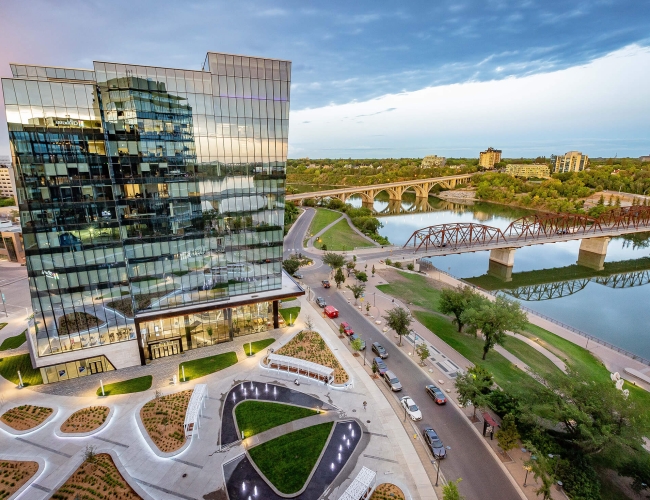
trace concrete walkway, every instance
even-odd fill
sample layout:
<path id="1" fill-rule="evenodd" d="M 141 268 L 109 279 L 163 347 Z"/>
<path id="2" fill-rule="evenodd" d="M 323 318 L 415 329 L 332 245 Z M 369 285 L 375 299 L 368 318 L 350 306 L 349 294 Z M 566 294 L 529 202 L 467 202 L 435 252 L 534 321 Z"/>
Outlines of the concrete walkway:
<path id="1" fill-rule="evenodd" d="M 542 354 L 552 362 L 557 367 L 566 375 L 567 369 L 565 362 L 556 355 L 542 346 L 527 337 L 520 335 L 516 335 L 512 332 L 508 332 L 508 335 L 518 339 L 524 342 Z"/>
<path id="2" fill-rule="evenodd" d="M 242 442 L 243 446 L 247 449 L 266 442 L 286 434 L 316 425 L 339 420 L 338 412 L 334 411 L 329 411 L 319 414 L 299 419 L 273 428 L 246 439 Z"/>

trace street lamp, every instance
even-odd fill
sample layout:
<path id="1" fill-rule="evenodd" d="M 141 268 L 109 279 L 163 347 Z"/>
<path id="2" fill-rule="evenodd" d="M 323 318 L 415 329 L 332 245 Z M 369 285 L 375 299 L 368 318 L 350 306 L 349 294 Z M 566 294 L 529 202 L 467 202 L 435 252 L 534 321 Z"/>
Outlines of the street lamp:
<path id="1" fill-rule="evenodd" d="M 436 457 L 434 457 L 435 459 L 437 471 L 436 476 L 436 480 L 435 487 L 438 487 L 438 483 L 440 470 L 440 458 Z"/>
<path id="2" fill-rule="evenodd" d="M 532 469 L 533 468 L 529 465 L 525 465 L 523 466 L 526 471 L 525 479 L 523 485 L 525 488 L 527 485 L 527 480 L 528 474 Z"/>
<path id="3" fill-rule="evenodd" d="M 367 347 L 367 343 L 366 345 L 366 349 L 364 349 L 364 367 L 366 364 L 366 357 Z M 371 338 L 367 339 L 371 342 L 372 342 L 372 339 Z"/>

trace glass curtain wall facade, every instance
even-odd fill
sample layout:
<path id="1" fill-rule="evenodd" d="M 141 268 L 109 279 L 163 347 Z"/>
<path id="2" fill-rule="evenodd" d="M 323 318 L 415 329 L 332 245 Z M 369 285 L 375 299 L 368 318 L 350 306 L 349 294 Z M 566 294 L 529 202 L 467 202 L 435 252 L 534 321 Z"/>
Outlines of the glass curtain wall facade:
<path id="1" fill-rule="evenodd" d="M 170 337 L 185 339 L 182 350 L 207 345 L 267 326 L 272 302 L 219 310 L 219 304 L 242 295 L 282 288 L 282 249 L 291 62 L 208 52 L 201 72 L 95 61 L 93 70 L 11 65 L 13 78 L 2 79 L 34 314 L 30 327 L 38 357 L 129 341 L 152 357 L 148 344 Z M 170 318 L 158 324 L 139 319 L 139 315 L 158 311 Z M 200 306 L 202 313 L 191 314 L 191 306 Z M 215 310 L 205 313 L 206 305 L 215 303 Z"/>

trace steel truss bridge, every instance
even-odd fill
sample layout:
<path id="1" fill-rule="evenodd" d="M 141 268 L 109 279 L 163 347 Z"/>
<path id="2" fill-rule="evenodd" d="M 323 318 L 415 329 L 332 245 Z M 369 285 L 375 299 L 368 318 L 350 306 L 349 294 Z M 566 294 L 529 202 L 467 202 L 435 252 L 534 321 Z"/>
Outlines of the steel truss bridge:
<path id="1" fill-rule="evenodd" d="M 504 230 L 486 225 L 473 223 L 457 223 L 437 225 L 415 230 L 402 249 L 414 252 L 443 254 L 502 248 L 516 248 L 534 244 L 564 241 L 587 238 L 610 237 L 635 232 L 650 231 L 650 206 L 629 206 L 615 209 L 607 212 L 596 218 L 579 214 L 537 213 L 523 217 L 514 221 Z"/>
<path id="2" fill-rule="evenodd" d="M 575 294 L 584 289 L 591 282 L 612 288 L 620 289 L 646 285 L 650 283 L 650 270 L 644 270 L 615 274 L 603 277 L 586 278 L 564 281 L 523 286 L 513 289 L 503 289 L 499 291 L 518 299 L 526 301 L 537 301 L 550 300 Z"/>

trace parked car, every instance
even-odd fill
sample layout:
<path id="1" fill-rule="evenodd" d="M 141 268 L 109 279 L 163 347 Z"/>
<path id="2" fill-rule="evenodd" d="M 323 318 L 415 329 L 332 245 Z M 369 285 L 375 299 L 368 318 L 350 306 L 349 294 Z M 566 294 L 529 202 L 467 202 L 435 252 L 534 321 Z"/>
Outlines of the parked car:
<path id="1" fill-rule="evenodd" d="M 366 342 L 362 339 L 356 334 L 352 334 L 351 336 L 350 334 L 349 341 L 351 342 L 358 339 L 361 340 L 361 350 L 365 350 L 366 348 Z"/>
<path id="2" fill-rule="evenodd" d="M 426 393 L 427 392 L 435 402 L 437 404 L 441 405 L 446 403 L 446 397 L 440 388 L 432 384 L 425 386 Z"/>
<path id="3" fill-rule="evenodd" d="M 377 354 L 380 358 L 384 359 L 388 357 L 388 354 L 384 347 L 379 344 L 379 342 L 373 342 L 372 347 L 372 351 Z"/>
<path id="4" fill-rule="evenodd" d="M 298 279 L 303 279 L 304 277 L 304 275 L 298 272 L 297 272 L 293 274 L 294 277 Z"/>
<path id="5" fill-rule="evenodd" d="M 397 392 L 402 390 L 402 386 L 397 377 L 392 371 L 388 370 L 383 375 L 385 381 L 391 389 L 392 391 Z"/>
<path id="6" fill-rule="evenodd" d="M 349 336 L 354 334 L 354 331 L 349 324 L 350 323 L 345 322 L 341 322 L 340 327 L 340 332 L 345 334 L 345 335 Z"/>
<path id="7" fill-rule="evenodd" d="M 322 308 L 325 308 L 327 304 L 326 303 L 325 299 L 321 297 L 317 297 L 316 300 L 317 305 Z"/>
<path id="8" fill-rule="evenodd" d="M 413 421 L 418 421 L 422 419 L 422 414 L 420 410 L 413 400 L 408 396 L 403 396 L 400 400 L 403 407 L 405 408 L 406 412 Z"/>
<path id="9" fill-rule="evenodd" d="M 324 309 L 325 314 L 330 318 L 337 318 L 339 315 L 339 311 L 335 308 L 332 306 L 326 306 Z"/>
<path id="10" fill-rule="evenodd" d="M 376 372 L 381 376 L 385 375 L 384 374 L 388 369 L 386 364 L 382 359 L 381 357 L 374 357 L 371 365 L 376 366 Z"/>
<path id="11" fill-rule="evenodd" d="M 425 441 L 429 447 L 435 459 L 442 459 L 446 457 L 446 450 L 443 444 L 438 435 L 433 428 L 429 427 L 425 427 L 422 431 L 423 436 Z"/>
<path id="12" fill-rule="evenodd" d="M 330 284 L 329 280 L 322 280 L 322 284 L 324 288 L 330 288 Z"/>

